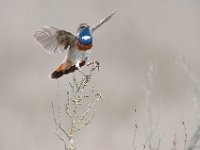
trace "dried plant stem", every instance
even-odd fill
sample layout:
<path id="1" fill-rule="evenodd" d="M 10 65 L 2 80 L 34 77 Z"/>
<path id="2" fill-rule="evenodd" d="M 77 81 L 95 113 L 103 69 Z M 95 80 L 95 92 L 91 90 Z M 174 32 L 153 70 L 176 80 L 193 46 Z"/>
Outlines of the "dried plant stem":
<path id="1" fill-rule="evenodd" d="M 197 128 L 194 134 L 193 134 L 191 139 L 189 143 L 188 150 L 192 150 L 196 148 L 197 144 L 197 143 L 200 139 L 200 107 L 199 109 L 200 105 L 200 80 L 194 72 L 192 68 L 190 66 L 186 61 L 184 57 L 182 57 L 181 61 L 177 62 L 178 65 L 182 67 L 182 69 L 183 69 L 190 80 L 192 84 L 195 94 L 194 100 L 194 104 L 197 116 Z"/>
<path id="2" fill-rule="evenodd" d="M 182 126 L 183 124 L 185 138 L 184 141 L 184 150 L 186 150 L 187 146 L 187 144 L 188 132 L 184 121 L 182 121 Z"/>
<path id="3" fill-rule="evenodd" d="M 198 145 L 197 147 L 197 142 L 199 141 L 200 135 L 200 126 L 198 126 L 198 127 L 194 133 L 190 141 L 190 143 L 188 149 L 189 150 L 197 149 Z M 199 146 L 199 148 L 200 148 L 200 147 Z"/>
<path id="4" fill-rule="evenodd" d="M 54 103 L 52 101 L 52 108 L 54 120 L 54 122 L 56 126 L 56 131 L 54 132 L 61 141 L 63 141 L 65 149 L 67 149 L 67 143 L 64 137 L 60 134 L 59 130 L 60 126 L 60 122 L 57 122 L 56 116 L 55 113 Z M 63 130 L 65 131 L 64 128 Z"/>
<path id="5" fill-rule="evenodd" d="M 151 107 L 150 98 L 154 84 L 154 79 L 153 81 L 155 74 L 155 69 L 153 64 L 150 64 L 149 67 L 147 74 L 148 75 L 147 78 L 148 76 L 147 80 L 148 78 L 147 82 L 144 86 L 145 100 L 147 106 L 148 116 L 150 128 L 149 127 L 149 132 L 147 138 L 147 139 L 149 150 L 153 150 L 154 149 L 152 144 L 153 136 L 153 131 L 154 129 L 153 124 L 153 120 Z"/>
<path id="6" fill-rule="evenodd" d="M 158 142 L 158 144 L 156 150 L 159 150 L 160 149 L 161 139 L 159 137 Z"/>
<path id="7" fill-rule="evenodd" d="M 176 150 L 177 142 L 177 134 L 175 132 L 174 136 L 174 140 L 172 141 L 173 145 L 172 149 L 170 150 Z"/>
<path id="8" fill-rule="evenodd" d="M 137 148 L 136 144 L 134 143 L 136 143 L 137 131 L 139 126 L 138 125 L 137 119 L 135 115 L 134 120 L 134 124 L 135 130 L 134 128 L 133 142 L 133 150 L 136 150 Z M 136 116 L 136 114 L 137 110 L 135 109 L 134 111 Z"/>
<path id="9" fill-rule="evenodd" d="M 52 101 L 52 106 L 54 121 L 56 126 L 56 130 L 55 133 L 60 140 L 64 143 L 65 150 L 75 150 L 76 148 L 75 135 L 76 137 L 77 132 L 89 124 L 92 120 L 95 114 L 96 110 L 96 106 L 98 102 L 102 99 L 103 99 L 101 94 L 99 93 L 94 94 L 94 87 L 91 89 L 95 99 L 94 101 L 88 104 L 88 106 L 81 116 L 79 110 L 83 103 L 83 98 L 84 99 L 91 97 L 85 93 L 87 92 L 84 92 L 85 88 L 90 85 L 90 81 L 92 76 L 95 69 L 99 67 L 99 62 L 96 66 L 94 62 L 93 66 L 90 71 L 90 76 L 89 80 L 85 78 L 82 78 L 80 82 L 78 81 L 77 80 L 75 76 L 74 77 L 72 82 L 69 82 L 69 84 L 70 90 L 68 87 L 67 96 L 67 100 L 64 108 L 65 112 L 71 121 L 70 127 L 66 130 L 63 126 L 61 120 L 62 119 L 60 107 L 58 107 L 58 114 L 56 118 L 54 103 Z M 68 146 L 66 141 L 66 138 L 69 142 Z M 64 134 L 65 136 L 62 135 Z"/>

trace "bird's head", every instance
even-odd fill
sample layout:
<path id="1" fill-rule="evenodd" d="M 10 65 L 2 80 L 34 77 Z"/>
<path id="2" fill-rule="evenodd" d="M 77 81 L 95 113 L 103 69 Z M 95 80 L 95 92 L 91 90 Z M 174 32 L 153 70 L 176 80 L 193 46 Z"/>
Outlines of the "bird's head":
<path id="1" fill-rule="evenodd" d="M 91 30 L 89 25 L 85 23 L 81 23 L 78 27 L 79 40 L 82 44 L 87 45 L 91 43 L 92 43 L 93 38 L 92 37 Z"/>
<path id="2" fill-rule="evenodd" d="M 81 23 L 81 25 L 80 23 L 77 30 L 77 34 L 78 33 L 84 29 L 86 28 L 90 28 L 89 24 L 85 23 Z"/>

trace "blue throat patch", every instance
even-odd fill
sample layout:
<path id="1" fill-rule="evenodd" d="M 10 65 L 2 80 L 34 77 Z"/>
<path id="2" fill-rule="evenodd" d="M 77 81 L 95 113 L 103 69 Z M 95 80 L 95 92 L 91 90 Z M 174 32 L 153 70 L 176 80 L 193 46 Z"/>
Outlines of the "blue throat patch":
<path id="1" fill-rule="evenodd" d="M 92 34 L 91 36 L 91 32 L 89 28 L 90 27 L 87 27 L 85 28 L 81 30 L 80 29 L 79 38 L 80 43 L 84 45 L 88 45 L 92 43 L 93 39 Z"/>

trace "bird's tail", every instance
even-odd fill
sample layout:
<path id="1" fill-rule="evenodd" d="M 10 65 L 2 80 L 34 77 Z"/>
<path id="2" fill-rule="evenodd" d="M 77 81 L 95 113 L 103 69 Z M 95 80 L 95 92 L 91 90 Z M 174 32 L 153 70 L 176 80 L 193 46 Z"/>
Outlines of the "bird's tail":
<path id="1" fill-rule="evenodd" d="M 56 68 L 56 69 L 53 73 L 52 72 L 50 76 L 51 78 L 52 79 L 57 79 L 63 76 L 64 74 L 64 72 L 67 68 L 67 66 L 63 64 L 60 65 L 60 66 Z M 69 66 L 68 68 L 70 68 Z"/>
<path id="2" fill-rule="evenodd" d="M 69 63 L 65 64 L 62 64 L 58 67 L 57 68 L 53 73 L 52 72 L 50 76 L 52 80 L 53 79 L 57 79 L 61 77 L 65 74 L 73 73 L 75 70 L 78 70 L 78 68 L 74 66 L 70 66 L 72 65 Z M 84 61 L 82 61 L 79 65 L 80 67 L 84 66 L 86 62 Z"/>

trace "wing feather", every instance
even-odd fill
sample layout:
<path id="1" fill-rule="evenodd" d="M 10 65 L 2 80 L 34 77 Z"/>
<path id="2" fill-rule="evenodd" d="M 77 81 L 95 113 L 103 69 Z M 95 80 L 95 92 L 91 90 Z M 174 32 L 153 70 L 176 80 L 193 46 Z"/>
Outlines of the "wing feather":
<path id="1" fill-rule="evenodd" d="M 111 19 L 113 15 L 118 11 L 116 10 L 114 11 L 110 14 L 110 15 L 105 18 L 101 20 L 96 24 L 92 27 L 92 32 L 93 32 L 101 26 L 106 22 Z"/>
<path id="2" fill-rule="evenodd" d="M 44 26 L 44 27 L 35 32 L 35 34 L 33 35 L 36 41 L 44 48 L 47 53 L 52 54 L 62 53 L 65 50 L 70 46 L 72 45 L 76 38 L 73 34 L 64 30 L 61 30 L 57 28 L 53 27 Z"/>

